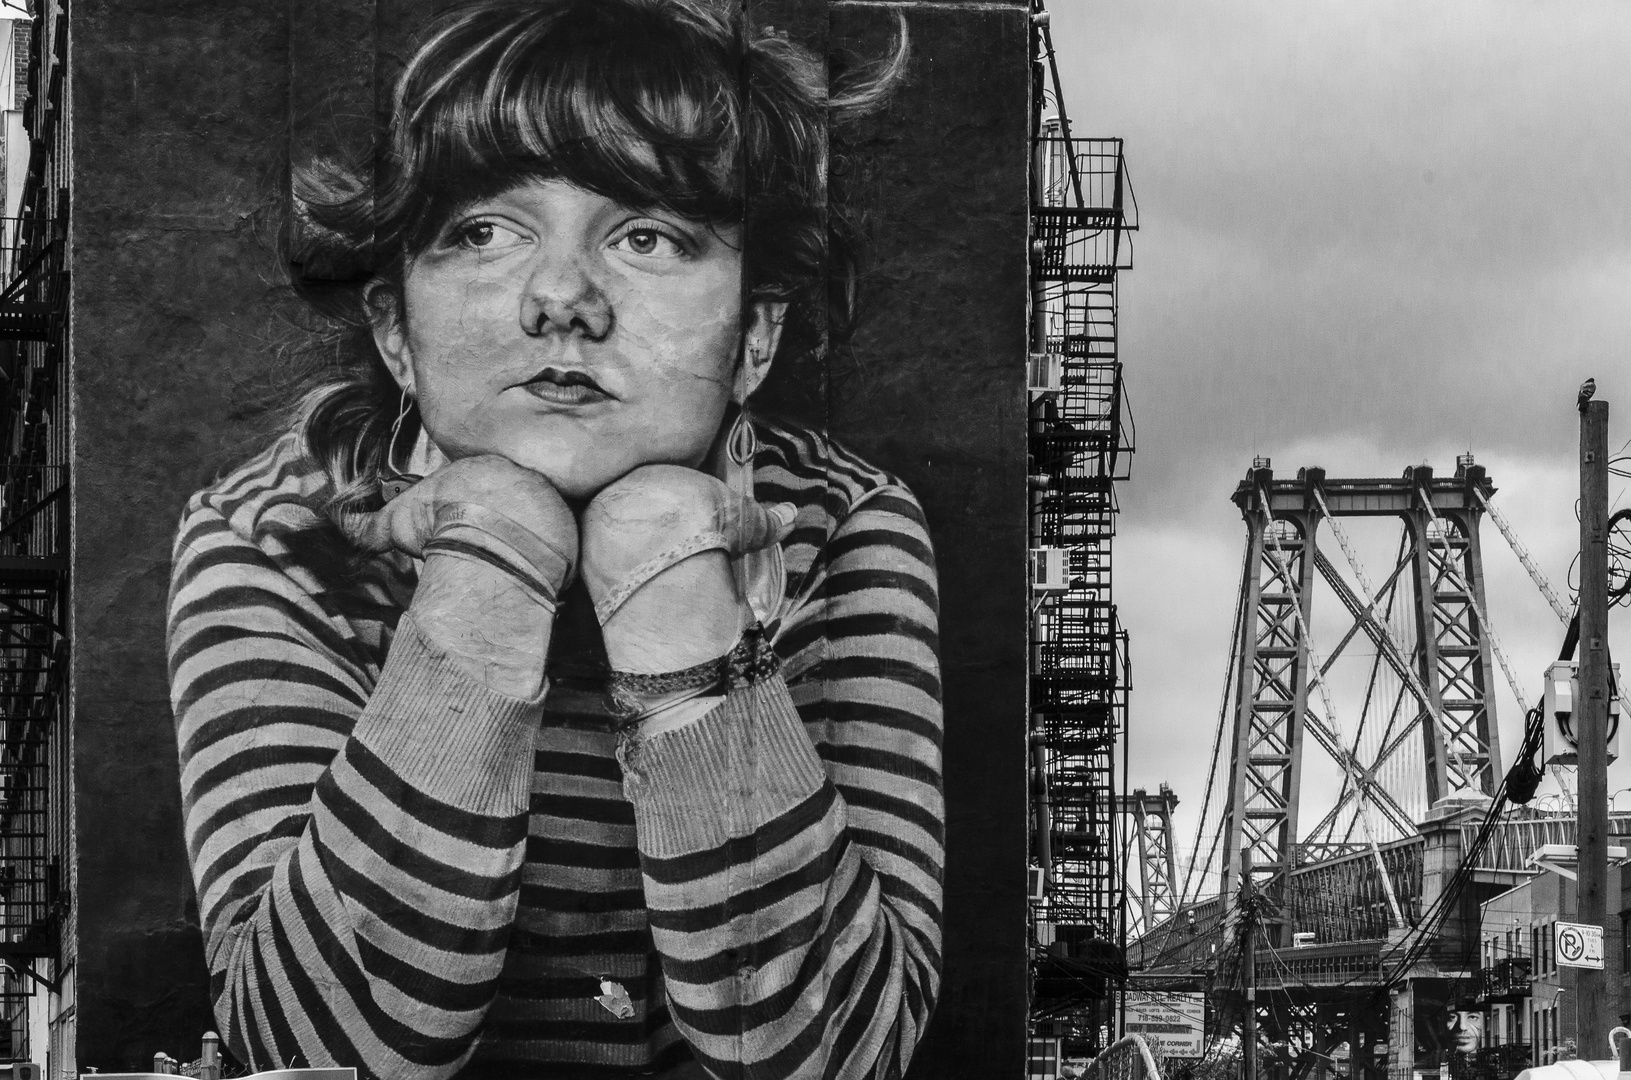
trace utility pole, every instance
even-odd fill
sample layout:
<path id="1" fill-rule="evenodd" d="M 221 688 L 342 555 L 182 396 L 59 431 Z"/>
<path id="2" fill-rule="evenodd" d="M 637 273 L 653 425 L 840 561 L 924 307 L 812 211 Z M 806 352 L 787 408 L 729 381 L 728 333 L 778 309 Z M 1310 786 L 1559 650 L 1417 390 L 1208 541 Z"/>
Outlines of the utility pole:
<path id="1" fill-rule="evenodd" d="M 1243 1080 L 1257 1080 L 1258 1070 L 1257 1052 L 1255 954 L 1256 912 L 1252 874 L 1251 850 L 1247 848 L 1240 852 L 1240 892 L 1242 973 L 1245 996 L 1245 1004 L 1242 1028 L 1242 1048 Z"/>
<path id="2" fill-rule="evenodd" d="M 1583 924 L 1605 927 L 1607 910 L 1607 781 L 1606 740 L 1609 703 L 1607 542 L 1608 494 L 1608 402 L 1591 400 L 1580 403 L 1580 501 L 1579 692 L 1582 700 L 1574 705 L 1578 753 L 1578 918 Z M 1608 1047 L 1609 1011 L 1604 970 L 1578 969 L 1576 1043 L 1581 1059 L 1593 1060 L 1602 1056 Z"/>

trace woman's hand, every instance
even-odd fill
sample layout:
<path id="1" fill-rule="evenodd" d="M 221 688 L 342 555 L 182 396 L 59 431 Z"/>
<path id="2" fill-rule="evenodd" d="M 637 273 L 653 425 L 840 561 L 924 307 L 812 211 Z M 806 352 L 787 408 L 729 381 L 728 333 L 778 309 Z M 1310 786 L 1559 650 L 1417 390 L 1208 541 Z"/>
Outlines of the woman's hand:
<path id="1" fill-rule="evenodd" d="M 483 455 L 460 459 L 442 467 L 373 514 L 349 518 L 342 527 L 353 542 L 367 550 L 382 551 L 393 548 L 421 557 L 432 544 L 409 612 L 418 628 L 435 644 L 493 691 L 530 700 L 541 691 L 553 618 L 553 603 L 544 598 L 557 596 L 567 583 L 578 554 L 577 523 L 565 502 L 545 478 L 502 457 Z M 443 555 L 433 540 L 456 519 L 464 529 L 481 530 L 484 521 L 492 525 L 496 514 L 495 548 L 499 553 L 531 550 L 544 557 L 487 561 Z M 502 563 L 518 563 L 507 572 Z"/>
<path id="2" fill-rule="evenodd" d="M 681 670 L 719 657 L 730 651 L 750 617 L 730 565 L 729 555 L 750 552 L 779 542 L 791 528 L 794 508 L 785 504 L 771 508 L 741 499 L 717 478 L 695 470 L 673 465 L 648 465 L 634 470 L 600 492 L 585 510 L 581 522 L 582 574 L 597 608 L 614 597 L 627 580 L 700 535 L 721 534 L 724 545 L 685 555 L 639 586 L 605 620 L 603 629 L 608 655 L 614 670 L 647 674 Z"/>

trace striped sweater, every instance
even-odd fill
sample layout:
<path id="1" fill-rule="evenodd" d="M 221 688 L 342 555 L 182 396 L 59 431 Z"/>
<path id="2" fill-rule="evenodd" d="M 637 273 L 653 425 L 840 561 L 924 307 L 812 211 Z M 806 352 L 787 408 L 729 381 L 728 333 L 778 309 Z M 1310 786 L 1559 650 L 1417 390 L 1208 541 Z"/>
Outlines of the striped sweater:
<path id="1" fill-rule="evenodd" d="M 606 721 L 604 649 L 582 585 L 567 590 L 556 620 L 542 701 L 504 699 L 471 682 L 412 625 L 416 563 L 398 552 L 359 560 L 316 513 L 325 480 L 292 434 L 189 501 L 176 543 L 167 640 L 186 829 L 218 1021 L 235 1056 L 256 1067 L 336 1063 L 379 1077 L 899 1077 L 931 1012 L 939 984 L 943 823 L 935 572 L 921 509 L 901 483 L 814 432 L 760 422 L 755 496 L 800 509 L 784 548 L 786 597 L 767 627 L 782 673 L 737 690 L 695 724 L 619 746 Z"/>

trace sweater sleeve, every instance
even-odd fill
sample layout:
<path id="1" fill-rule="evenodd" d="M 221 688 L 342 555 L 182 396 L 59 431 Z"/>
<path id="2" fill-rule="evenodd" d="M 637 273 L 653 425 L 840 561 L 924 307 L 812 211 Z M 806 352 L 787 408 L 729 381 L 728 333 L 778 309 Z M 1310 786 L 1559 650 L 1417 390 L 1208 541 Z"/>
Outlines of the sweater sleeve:
<path id="1" fill-rule="evenodd" d="M 501 698 L 466 677 L 403 616 L 374 686 L 349 622 L 334 612 L 332 599 L 283 570 L 274 539 L 252 543 L 205 501 L 195 501 L 177 536 L 167 645 L 180 756 L 186 837 L 199 903 L 216 1017 L 234 1054 L 259 1069 L 345 1063 L 378 1077 L 440 1078 L 454 1074 L 469 1055 L 496 985 L 517 903 L 539 702 Z"/>
<path id="2" fill-rule="evenodd" d="M 776 642 L 787 672 L 733 691 L 718 708 L 691 725 L 624 745 L 625 789 L 634 807 L 650 922 L 675 1021 L 708 1071 L 724 1078 L 900 1077 L 935 1003 L 940 971 L 943 838 L 935 574 L 922 512 L 904 488 L 876 491 L 836 529 L 808 599 L 784 621 Z"/>

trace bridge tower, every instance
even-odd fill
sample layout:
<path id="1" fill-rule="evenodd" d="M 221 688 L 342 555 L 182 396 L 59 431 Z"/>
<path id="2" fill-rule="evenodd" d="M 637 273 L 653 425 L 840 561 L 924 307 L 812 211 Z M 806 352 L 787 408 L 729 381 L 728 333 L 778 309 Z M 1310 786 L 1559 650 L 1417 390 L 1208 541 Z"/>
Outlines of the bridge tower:
<path id="1" fill-rule="evenodd" d="M 1120 798 L 1122 816 L 1127 823 L 1123 833 L 1128 844 L 1136 844 L 1139 889 L 1136 909 L 1130 913 L 1130 922 L 1136 917 L 1137 927 L 1129 926 L 1129 938 L 1137 936 L 1172 917 L 1178 910 L 1177 881 L 1173 840 L 1172 813 L 1179 800 L 1166 783 L 1161 783 L 1158 794 L 1152 794 L 1141 788 Z M 1129 851 L 1124 857 L 1124 864 L 1131 862 Z"/>
<path id="2" fill-rule="evenodd" d="M 1490 683 L 1492 637 L 1487 633 L 1479 523 L 1493 486 L 1469 455 L 1460 459 L 1454 476 L 1438 478 L 1428 466 L 1410 467 L 1397 479 L 1331 480 L 1318 468 L 1302 468 L 1295 479 L 1276 480 L 1269 461 L 1259 457 L 1232 497 L 1248 526 L 1232 693 L 1229 786 L 1223 813 L 1221 866 L 1225 895 L 1233 890 L 1241 851 L 1251 851 L 1254 879 L 1272 901 L 1281 899 L 1290 870 L 1307 859 L 1375 846 L 1378 831 L 1387 839 L 1413 834 L 1417 818 L 1378 779 L 1381 768 L 1415 755 L 1401 754 L 1413 740 L 1419 745 L 1426 805 L 1457 792 L 1492 793 L 1503 772 Z M 1343 732 L 1320 682 L 1341 650 L 1362 634 L 1377 650 L 1372 672 L 1388 669 L 1399 684 L 1398 701 L 1382 732 Z M 1396 564 L 1380 589 L 1372 589 L 1337 522 L 1348 517 L 1395 518 L 1404 525 Z M 1342 788 L 1336 805 L 1311 829 L 1299 820 L 1301 779 L 1308 735 L 1342 769 Z M 1320 657 L 1310 638 L 1316 581 L 1323 580 L 1352 622 L 1329 657 Z M 1322 526 L 1336 537 L 1360 581 L 1357 592 L 1319 548 Z M 1390 626 L 1387 615 L 1406 583 L 1414 632 L 1409 643 Z"/>

